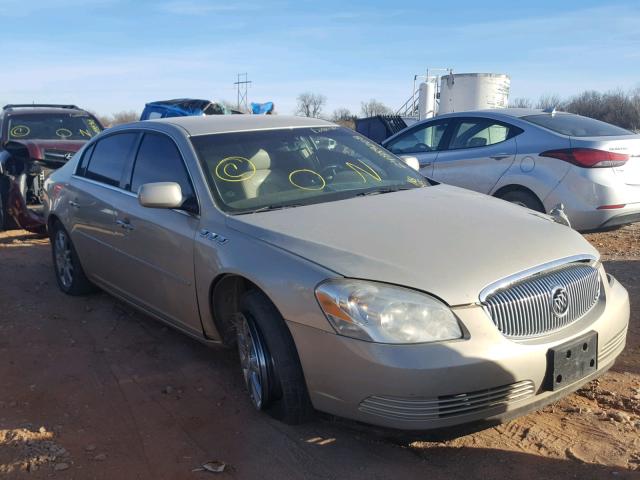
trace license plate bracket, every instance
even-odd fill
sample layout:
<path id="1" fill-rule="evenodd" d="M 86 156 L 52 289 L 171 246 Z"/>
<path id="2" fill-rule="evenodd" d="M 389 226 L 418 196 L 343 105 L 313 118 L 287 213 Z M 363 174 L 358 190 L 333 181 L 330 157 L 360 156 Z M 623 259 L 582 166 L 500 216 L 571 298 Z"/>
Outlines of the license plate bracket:
<path id="1" fill-rule="evenodd" d="M 548 389 L 554 391 L 565 387 L 576 381 L 589 375 L 597 370 L 597 351 L 598 339 L 597 332 L 592 331 L 580 337 L 550 349 L 548 352 L 548 366 L 547 385 Z"/>

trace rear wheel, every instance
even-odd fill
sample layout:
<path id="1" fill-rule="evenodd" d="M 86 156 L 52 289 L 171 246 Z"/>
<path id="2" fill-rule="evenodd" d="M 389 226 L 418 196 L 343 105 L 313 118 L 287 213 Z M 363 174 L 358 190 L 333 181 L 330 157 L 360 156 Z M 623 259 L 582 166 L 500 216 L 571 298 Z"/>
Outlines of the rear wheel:
<path id="1" fill-rule="evenodd" d="M 291 424 L 299 424 L 312 417 L 313 410 L 309 398 L 302 369 L 292 337 L 281 316 L 275 307 L 263 293 L 253 290 L 246 293 L 241 300 L 241 311 L 238 315 L 236 327 L 238 349 L 243 375 L 250 399 L 256 409 L 265 411 L 278 420 Z"/>
<path id="2" fill-rule="evenodd" d="M 544 207 L 538 198 L 532 193 L 525 190 L 511 190 L 499 195 L 497 197 L 509 202 L 534 210 L 539 212 L 544 213 Z"/>
<path id="3" fill-rule="evenodd" d="M 60 289 L 65 293 L 71 295 L 81 295 L 92 292 L 95 288 L 85 275 L 74 247 L 68 234 L 59 222 L 55 222 L 52 228 L 51 235 L 51 240 L 53 261 L 56 275 L 56 279 Z"/>
<path id="4" fill-rule="evenodd" d="M 7 209 L 7 205 L 9 186 L 9 182 L 8 178 L 0 174 L 0 231 L 7 230 L 9 225 Z"/>

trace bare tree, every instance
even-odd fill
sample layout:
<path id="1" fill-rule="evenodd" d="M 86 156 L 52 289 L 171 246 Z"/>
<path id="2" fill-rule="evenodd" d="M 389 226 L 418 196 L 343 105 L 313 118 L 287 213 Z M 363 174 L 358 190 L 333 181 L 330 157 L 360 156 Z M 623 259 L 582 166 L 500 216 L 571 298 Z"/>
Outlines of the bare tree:
<path id="1" fill-rule="evenodd" d="M 374 99 L 371 99 L 367 102 L 361 102 L 361 113 L 364 118 L 379 115 L 389 115 L 393 113 L 391 109 L 382 103 Z"/>
<path id="2" fill-rule="evenodd" d="M 508 106 L 512 108 L 533 108 L 533 103 L 530 99 L 522 97 L 518 97 L 520 98 L 514 98 L 513 100 L 509 100 L 509 102 Z"/>
<path id="3" fill-rule="evenodd" d="M 335 110 L 334 109 L 331 119 L 334 122 L 346 127 L 353 129 L 355 128 L 355 122 L 356 116 L 349 109 L 345 108 L 339 108 Z"/>
<path id="4" fill-rule="evenodd" d="M 561 98 L 556 94 L 546 94 L 541 96 L 540 97 L 535 108 L 542 109 L 549 109 L 554 108 L 561 109 L 562 103 Z"/>
<path id="5" fill-rule="evenodd" d="M 112 126 L 128 123 L 136 121 L 140 118 L 140 114 L 132 110 L 130 111 L 123 111 L 112 114 L 110 124 Z"/>
<path id="6" fill-rule="evenodd" d="M 309 92 L 298 94 L 297 102 L 296 114 L 308 117 L 319 118 L 323 108 L 326 103 L 326 97 L 321 94 L 316 94 Z"/>
<path id="7" fill-rule="evenodd" d="M 628 93 L 618 90 L 613 90 L 605 93 L 601 93 L 596 91 L 585 91 L 571 98 L 565 105 L 565 109 L 570 112 L 604 121 L 631 130 L 636 130 L 640 129 L 640 90 L 634 90 Z"/>

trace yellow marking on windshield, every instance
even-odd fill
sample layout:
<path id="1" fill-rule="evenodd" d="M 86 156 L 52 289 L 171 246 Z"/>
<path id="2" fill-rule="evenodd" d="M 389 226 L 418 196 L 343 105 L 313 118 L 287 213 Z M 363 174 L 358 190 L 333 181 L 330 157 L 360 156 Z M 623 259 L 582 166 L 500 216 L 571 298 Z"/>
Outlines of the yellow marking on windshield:
<path id="1" fill-rule="evenodd" d="M 362 164 L 366 168 L 363 168 L 357 165 L 347 161 L 345 165 L 352 169 L 356 173 L 361 177 L 364 183 L 366 183 L 367 179 L 364 174 L 368 175 L 380 183 L 382 181 L 381 177 L 369 166 L 360 160 L 357 161 Z"/>
<path id="2" fill-rule="evenodd" d="M 423 183 L 421 182 L 417 179 L 416 178 L 407 176 L 406 181 L 414 185 L 419 186 L 423 186 Z"/>
<path id="3" fill-rule="evenodd" d="M 79 129 L 79 133 L 81 136 L 85 136 L 90 138 L 92 137 L 91 133 L 87 130 L 81 129 Z"/>
<path id="4" fill-rule="evenodd" d="M 19 138 L 27 136 L 30 132 L 30 128 L 24 125 L 17 125 L 12 128 L 10 132 L 11 136 Z"/>
<path id="5" fill-rule="evenodd" d="M 248 159 L 244 157 L 235 156 L 231 156 L 223 159 L 216 164 L 215 173 L 216 177 L 221 180 L 227 182 L 239 182 L 247 180 L 255 175 L 256 171 L 255 165 Z"/>
<path id="6" fill-rule="evenodd" d="M 57 136 L 64 139 L 72 136 L 73 134 L 74 133 L 70 130 L 65 128 L 60 128 L 55 131 L 56 136 Z"/>
<path id="7" fill-rule="evenodd" d="M 290 173 L 288 178 L 290 183 L 296 187 L 300 189 L 305 190 L 316 191 L 324 189 L 326 185 L 326 182 L 322 176 L 318 173 L 312 170 L 306 169 L 298 169 L 300 170 L 295 170 Z M 303 172 L 307 172 L 320 178 L 322 185 L 318 187 L 305 187 L 298 184 L 293 180 L 294 175 L 298 174 Z"/>
<path id="8" fill-rule="evenodd" d="M 90 128 L 94 131 L 95 134 L 100 133 L 100 130 L 96 123 L 93 119 L 88 119 L 86 122 Z"/>

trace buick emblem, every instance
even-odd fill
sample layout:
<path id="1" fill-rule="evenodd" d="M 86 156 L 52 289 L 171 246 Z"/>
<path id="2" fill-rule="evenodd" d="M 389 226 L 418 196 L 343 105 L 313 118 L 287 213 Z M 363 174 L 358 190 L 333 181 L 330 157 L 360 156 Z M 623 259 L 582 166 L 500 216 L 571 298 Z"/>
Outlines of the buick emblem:
<path id="1" fill-rule="evenodd" d="M 569 306 L 569 299 L 567 290 L 561 286 L 557 286 L 552 290 L 551 297 L 551 308 L 554 314 L 558 317 L 562 317 L 567 314 Z"/>
<path id="2" fill-rule="evenodd" d="M 64 154 L 64 158 L 68 161 L 72 158 L 74 154 L 69 152 L 69 153 Z"/>

